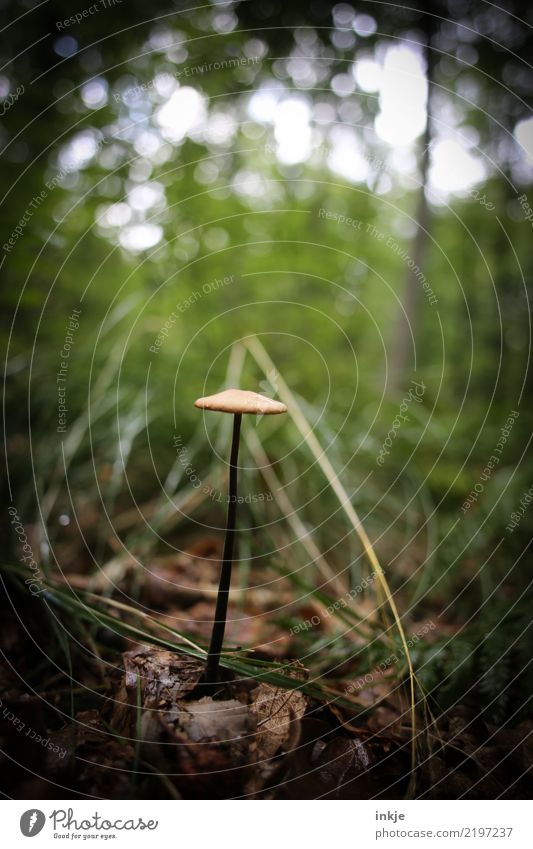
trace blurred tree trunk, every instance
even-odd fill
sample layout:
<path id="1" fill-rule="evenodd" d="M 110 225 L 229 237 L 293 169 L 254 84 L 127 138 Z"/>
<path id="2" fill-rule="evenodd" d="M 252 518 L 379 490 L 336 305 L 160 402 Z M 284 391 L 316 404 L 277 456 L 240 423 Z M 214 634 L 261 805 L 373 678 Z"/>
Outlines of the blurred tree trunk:
<path id="1" fill-rule="evenodd" d="M 427 117 L 425 131 L 421 140 L 420 183 L 415 210 L 416 231 L 413 238 L 409 255 L 413 262 L 411 269 L 407 265 L 402 298 L 402 306 L 394 323 L 393 335 L 391 349 L 389 391 L 393 393 L 400 389 L 401 385 L 405 382 L 412 358 L 413 346 L 416 342 L 421 293 L 421 285 L 414 272 L 419 269 L 423 272 L 428 248 L 431 217 L 426 191 L 428 180 L 430 160 L 430 148 L 432 141 L 431 104 L 435 62 L 432 40 L 435 26 L 432 15 L 423 15 L 419 23 L 425 34 L 424 56 L 426 63 L 426 74 L 428 91 L 427 98 Z"/>

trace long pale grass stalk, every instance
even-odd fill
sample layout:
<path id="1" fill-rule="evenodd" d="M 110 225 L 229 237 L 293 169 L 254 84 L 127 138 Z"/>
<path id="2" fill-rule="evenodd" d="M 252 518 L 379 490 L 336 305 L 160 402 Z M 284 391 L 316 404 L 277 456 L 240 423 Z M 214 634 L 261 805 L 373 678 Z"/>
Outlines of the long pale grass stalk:
<path id="1" fill-rule="evenodd" d="M 347 517 L 358 536 L 368 559 L 378 577 L 378 580 L 390 608 L 401 642 L 409 671 L 411 712 L 412 748 L 412 768 L 416 767 L 416 720 L 415 675 L 405 633 L 395 601 L 380 563 L 369 538 L 357 514 L 343 485 L 339 479 L 330 461 L 312 429 L 292 392 L 281 376 L 270 356 L 258 338 L 253 335 L 245 340 L 246 347 L 266 376 L 274 370 L 277 375 L 277 386 L 279 397 L 288 408 L 288 412 L 321 469 Z"/>
<path id="2" fill-rule="evenodd" d="M 297 539 L 302 545 L 324 579 L 332 583 L 336 591 L 340 594 L 344 594 L 346 589 L 325 558 L 299 516 L 269 461 L 263 446 L 253 429 L 247 428 L 244 433 L 245 441 L 252 456 L 277 503 L 286 520 L 294 532 Z"/>

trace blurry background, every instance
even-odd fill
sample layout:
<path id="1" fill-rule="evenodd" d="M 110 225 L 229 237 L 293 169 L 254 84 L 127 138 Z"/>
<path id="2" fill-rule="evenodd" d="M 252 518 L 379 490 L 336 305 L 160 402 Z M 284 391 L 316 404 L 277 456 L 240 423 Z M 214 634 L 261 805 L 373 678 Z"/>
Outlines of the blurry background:
<path id="1" fill-rule="evenodd" d="M 4 3 L 2 7 L 1 227 L 3 292 L 2 337 L 6 353 L 6 496 L 12 497 L 43 573 L 85 577 L 119 564 L 118 592 L 138 600 L 144 577 L 121 586 L 124 564 L 164 562 L 206 536 L 219 540 L 225 505 L 196 487 L 192 475 L 223 491 L 228 423 L 194 410 L 194 399 L 233 382 L 275 397 L 283 378 L 339 474 L 378 552 L 406 622 L 438 621 L 440 641 L 415 650 L 415 660 L 428 687 L 443 681 L 442 703 L 462 696 L 473 674 L 500 721 L 524 703 L 514 673 L 532 654 L 523 632 L 530 612 L 526 560 L 533 510 L 524 510 L 516 527 L 507 528 L 533 481 L 525 457 L 531 434 L 529 293 L 533 255 L 532 7 L 525 3 L 437 2 L 427 12 L 378 2 L 219 2 L 202 4 L 115 2 Z M 327 574 L 338 574 L 351 587 L 365 572 L 361 549 L 292 420 L 278 417 L 247 422 L 251 434 L 242 452 L 242 494 L 271 491 L 256 466 L 270 464 L 306 532 L 325 558 Z M 310 553 L 287 520 L 291 507 L 275 499 L 244 506 L 240 525 L 254 529 L 242 537 L 236 586 L 250 586 L 249 564 L 297 571 L 314 587 L 320 577 Z M 272 361 L 264 370 L 244 342 L 256 335 Z M 491 469 L 486 468 L 513 411 L 517 410 Z M 8 525 L 5 549 L 17 563 L 16 538 Z M 294 652 L 318 663 L 319 643 Z"/>

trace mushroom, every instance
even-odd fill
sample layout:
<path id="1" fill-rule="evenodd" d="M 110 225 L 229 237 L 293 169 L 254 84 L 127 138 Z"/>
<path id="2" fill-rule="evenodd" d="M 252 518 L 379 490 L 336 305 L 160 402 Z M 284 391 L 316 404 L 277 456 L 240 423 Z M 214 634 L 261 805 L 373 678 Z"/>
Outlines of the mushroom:
<path id="1" fill-rule="evenodd" d="M 212 684 L 218 680 L 219 664 L 225 630 L 232 566 L 236 520 L 237 496 L 237 465 L 242 414 L 256 414 L 267 415 L 286 413 L 287 408 L 284 404 L 254 392 L 235 389 L 230 389 L 214 395 L 197 399 L 194 404 L 197 408 L 234 414 L 233 432 L 230 459 L 228 502 L 226 530 L 213 630 L 207 656 L 204 678 L 205 683 Z"/>

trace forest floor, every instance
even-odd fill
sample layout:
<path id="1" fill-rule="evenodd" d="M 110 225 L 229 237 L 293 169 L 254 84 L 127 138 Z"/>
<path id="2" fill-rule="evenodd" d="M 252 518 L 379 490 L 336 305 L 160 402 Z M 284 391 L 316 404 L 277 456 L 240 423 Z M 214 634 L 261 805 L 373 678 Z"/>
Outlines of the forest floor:
<path id="1" fill-rule="evenodd" d="M 208 643 L 222 542 L 212 535 L 195 539 L 185 551 L 171 556 L 151 557 L 140 575 L 134 559 L 112 561 L 95 576 L 79 550 L 67 552 L 77 567 L 60 575 L 54 586 L 80 597 L 87 592 L 111 599 L 111 619 L 102 620 L 94 608 L 94 624 L 78 623 L 76 613 L 61 607 L 52 585 L 34 596 L 22 583 L 9 583 L 0 641 L 4 657 L 0 721 L 3 793 L 14 798 L 255 798 L 267 799 L 364 798 L 527 798 L 527 768 L 533 762 L 532 723 L 524 720 L 516 727 L 497 727 L 482 720 L 475 696 L 442 713 L 435 704 L 418 702 L 414 750 L 407 689 L 387 670 L 362 689 L 350 688 L 358 671 L 356 661 L 336 670 L 333 682 L 325 669 L 314 691 L 307 688 L 311 674 L 297 654 L 298 642 L 270 611 L 286 608 L 335 641 L 333 627 L 315 599 L 292 603 L 293 590 L 287 580 L 262 572 L 260 582 L 251 567 L 249 591 L 232 595 L 226 638 L 229 654 L 265 663 L 265 675 L 246 676 L 224 668 L 217 686 L 202 683 L 203 662 L 185 642 L 174 650 L 164 643 L 171 627 L 187 634 L 191 646 Z M 155 625 L 145 633 L 133 611 L 149 611 Z M 283 673 L 287 686 L 272 684 L 268 674 L 273 669 Z M 354 649 L 361 639 L 354 631 Z"/>

